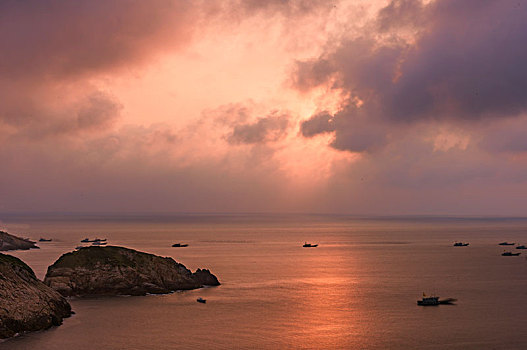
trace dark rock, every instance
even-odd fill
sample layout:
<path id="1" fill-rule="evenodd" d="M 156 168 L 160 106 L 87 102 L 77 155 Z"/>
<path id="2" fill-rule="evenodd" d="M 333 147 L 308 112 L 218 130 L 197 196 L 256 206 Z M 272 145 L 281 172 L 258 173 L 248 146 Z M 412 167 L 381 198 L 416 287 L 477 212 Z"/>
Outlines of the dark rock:
<path id="1" fill-rule="evenodd" d="M 71 307 L 64 297 L 37 279 L 31 268 L 17 258 L 0 253 L 0 338 L 7 338 L 15 335 L 21 333 L 46 329 L 52 326 L 56 326 L 61 325 L 63 318 L 71 316 Z"/>
<path id="2" fill-rule="evenodd" d="M 105 247 L 86 247 L 74 252 L 63 254 L 48 270 L 44 282 L 64 296 L 117 295 L 130 295 L 161 294 L 179 290 L 195 289 L 206 285 L 219 285 L 218 279 L 207 270 L 198 270 L 194 274 L 183 265 L 167 257 L 162 257 L 121 247 L 109 246 Z"/>
<path id="3" fill-rule="evenodd" d="M 207 269 L 199 269 L 194 273 L 192 275 L 193 279 L 197 281 L 201 284 L 203 285 L 214 286 L 220 285 L 219 281 L 218 280 L 215 275 L 214 275 Z"/>
<path id="4" fill-rule="evenodd" d="M 0 231 L 0 251 L 17 250 L 26 250 L 34 248 L 38 249 L 39 247 L 35 245 L 35 242 L 25 239 L 14 236 L 3 231 Z"/>

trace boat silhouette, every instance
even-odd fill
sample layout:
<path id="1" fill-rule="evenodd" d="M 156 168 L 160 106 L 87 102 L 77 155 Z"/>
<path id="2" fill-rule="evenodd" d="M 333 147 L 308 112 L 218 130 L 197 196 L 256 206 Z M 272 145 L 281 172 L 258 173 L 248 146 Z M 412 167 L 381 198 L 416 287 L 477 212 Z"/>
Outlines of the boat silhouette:
<path id="1" fill-rule="evenodd" d="M 504 256 L 519 256 L 521 253 L 504 252 L 503 252 L 501 255 Z"/>

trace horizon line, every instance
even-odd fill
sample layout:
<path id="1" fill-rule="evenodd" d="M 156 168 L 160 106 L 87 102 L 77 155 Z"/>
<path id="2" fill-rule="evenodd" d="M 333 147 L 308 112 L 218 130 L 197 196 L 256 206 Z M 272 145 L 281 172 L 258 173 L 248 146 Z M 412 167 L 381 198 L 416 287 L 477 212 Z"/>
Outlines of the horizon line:
<path id="1" fill-rule="evenodd" d="M 362 213 L 305 212 L 253 212 L 249 211 L 245 212 L 193 211 L 172 212 L 170 211 L 125 211 L 121 212 L 115 211 L 106 212 L 96 211 L 4 211 L 0 211 L 0 215 L 11 216 L 101 216 L 105 217 L 126 216 L 161 216 L 165 217 L 188 216 L 281 216 L 291 216 L 295 215 L 306 216 L 337 216 L 361 219 L 419 218 L 466 219 L 527 219 L 527 216 L 499 214 L 451 214 L 447 213 L 441 214 L 424 214 L 420 213 L 400 214 L 384 214 Z"/>

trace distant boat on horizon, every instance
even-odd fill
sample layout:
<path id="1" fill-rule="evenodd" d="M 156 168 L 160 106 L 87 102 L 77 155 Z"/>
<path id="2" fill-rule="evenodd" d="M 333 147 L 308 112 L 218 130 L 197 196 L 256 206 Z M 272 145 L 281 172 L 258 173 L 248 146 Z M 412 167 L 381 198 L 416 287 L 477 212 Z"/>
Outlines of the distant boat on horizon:
<path id="1" fill-rule="evenodd" d="M 176 243 L 171 246 L 173 247 L 187 247 L 188 245 L 189 244 Z"/>
<path id="2" fill-rule="evenodd" d="M 98 241 L 94 241 L 92 244 L 92 246 L 100 246 L 108 244 L 106 243 L 108 242 Z"/>
<path id="3" fill-rule="evenodd" d="M 88 238 L 85 238 L 80 241 L 81 243 L 98 242 L 105 242 L 107 241 L 106 237 L 105 239 L 96 238 L 92 240 Z"/>
<path id="4" fill-rule="evenodd" d="M 319 245 L 317 244 L 312 244 L 305 242 L 303 246 L 304 247 L 316 247 Z"/>
<path id="5" fill-rule="evenodd" d="M 524 245 L 520 245 L 515 248 L 517 249 L 527 249 L 527 247 Z"/>
<path id="6" fill-rule="evenodd" d="M 470 244 L 468 243 L 456 242 L 452 245 L 456 247 L 459 246 L 467 246 Z"/>
<path id="7" fill-rule="evenodd" d="M 502 242 L 497 245 L 507 246 L 510 245 L 515 245 L 514 241 L 513 243 L 506 242 Z"/>
<path id="8" fill-rule="evenodd" d="M 39 242 L 50 242 L 52 241 L 51 237 L 50 239 L 45 238 L 41 238 L 40 237 Z"/>
<path id="9" fill-rule="evenodd" d="M 503 252 L 501 255 L 504 256 L 519 256 L 521 253 L 504 252 Z"/>

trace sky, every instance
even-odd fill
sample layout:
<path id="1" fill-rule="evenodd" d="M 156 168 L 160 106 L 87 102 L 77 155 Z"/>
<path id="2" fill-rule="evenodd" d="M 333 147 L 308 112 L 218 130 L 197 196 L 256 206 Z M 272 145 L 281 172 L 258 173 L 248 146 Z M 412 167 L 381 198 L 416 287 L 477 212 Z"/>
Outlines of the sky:
<path id="1" fill-rule="evenodd" d="M 6 0 L 0 1 L 0 212 L 204 212 L 335 213 L 365 215 L 497 215 L 524 216 L 527 202 L 527 0 L 402 0 L 386 1 L 348 0 L 149 0 L 68 1 Z"/>

